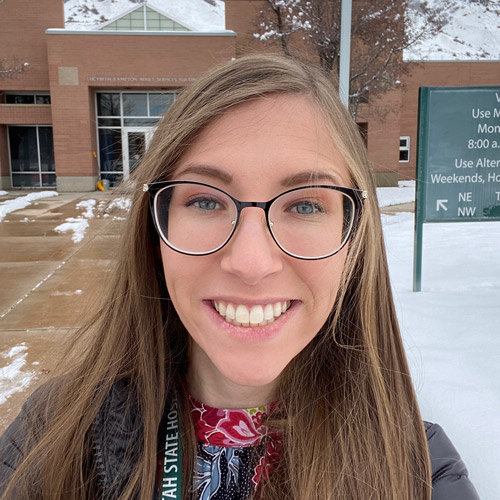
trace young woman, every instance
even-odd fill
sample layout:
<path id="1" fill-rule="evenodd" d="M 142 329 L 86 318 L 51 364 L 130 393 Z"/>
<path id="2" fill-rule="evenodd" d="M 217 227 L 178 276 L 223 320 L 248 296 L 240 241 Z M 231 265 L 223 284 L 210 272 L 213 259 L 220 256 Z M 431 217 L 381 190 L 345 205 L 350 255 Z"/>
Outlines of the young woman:
<path id="1" fill-rule="evenodd" d="M 338 101 L 334 87 L 318 70 L 280 56 L 252 55 L 215 69 L 187 89 L 163 118 L 137 175 L 138 185 L 107 301 L 80 334 L 74 349 L 82 358 L 68 372 L 35 392 L 1 440 L 1 498 L 79 499 L 180 499 L 345 500 L 349 499 L 474 500 L 478 498 L 462 461 L 438 425 L 422 423 L 393 306 L 375 190 L 362 143 L 354 123 Z"/>

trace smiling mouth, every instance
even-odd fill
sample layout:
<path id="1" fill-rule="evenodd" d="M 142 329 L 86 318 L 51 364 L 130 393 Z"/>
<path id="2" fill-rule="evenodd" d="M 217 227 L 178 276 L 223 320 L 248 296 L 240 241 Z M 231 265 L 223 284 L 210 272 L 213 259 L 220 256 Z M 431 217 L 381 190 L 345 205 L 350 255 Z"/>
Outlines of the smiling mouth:
<path id="1" fill-rule="evenodd" d="M 285 301 L 272 303 L 261 305 L 255 305 L 249 308 L 242 304 L 235 304 L 219 301 L 212 301 L 212 305 L 219 315 L 225 319 L 225 321 L 236 326 L 253 327 L 260 326 L 264 326 L 272 323 L 283 314 L 291 307 L 292 301 Z"/>

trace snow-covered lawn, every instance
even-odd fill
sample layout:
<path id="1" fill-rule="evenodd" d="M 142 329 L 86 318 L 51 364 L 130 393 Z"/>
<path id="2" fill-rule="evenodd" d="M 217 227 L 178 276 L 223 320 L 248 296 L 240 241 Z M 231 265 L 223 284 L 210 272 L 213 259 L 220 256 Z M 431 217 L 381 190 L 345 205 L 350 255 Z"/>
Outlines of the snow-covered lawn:
<path id="1" fill-rule="evenodd" d="M 441 424 L 460 452 L 469 469 L 471 478 L 483 500 L 500 499 L 500 475 L 498 466 L 500 457 L 500 222 L 437 224 L 425 224 L 424 229 L 422 292 L 412 293 L 413 230 L 414 218 L 413 213 L 399 213 L 393 216 L 382 215 L 393 289 L 403 337 L 424 419 Z"/>
<path id="2" fill-rule="evenodd" d="M 384 207 L 411 202 L 415 200 L 415 181 L 399 181 L 399 188 L 387 187 L 389 188 L 377 188 L 377 196 L 380 207 Z"/>

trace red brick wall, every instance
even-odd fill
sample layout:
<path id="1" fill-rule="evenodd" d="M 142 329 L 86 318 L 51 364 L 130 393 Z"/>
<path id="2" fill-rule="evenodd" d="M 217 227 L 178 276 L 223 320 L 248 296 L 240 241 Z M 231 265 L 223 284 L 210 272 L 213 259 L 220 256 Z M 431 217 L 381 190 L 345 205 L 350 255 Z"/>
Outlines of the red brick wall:
<path id="1" fill-rule="evenodd" d="M 97 162 L 92 153 L 96 151 L 94 93 L 98 89 L 162 89 L 183 87 L 214 64 L 234 57 L 234 37 L 223 36 L 119 35 L 49 34 L 48 39 L 49 65 L 53 114 L 55 162 L 58 175 L 73 176 L 97 175 Z M 60 68 L 78 68 L 78 85 L 61 85 L 59 79 Z"/>
<path id="2" fill-rule="evenodd" d="M 51 105 L 10 105 L 2 104 L 0 107 L 0 124 L 19 125 L 46 125 L 52 123 L 51 110 Z"/>
<path id="3" fill-rule="evenodd" d="M 0 79 L 0 90 L 35 90 L 40 91 L 49 89 L 49 85 L 46 40 L 45 29 L 50 28 L 64 28 L 64 21 L 63 0 L 3 0 L 0 4 L 0 57 L 9 59 L 15 57 L 21 63 L 28 62 L 29 66 L 27 71 L 14 78 L 6 79 Z"/>
<path id="4" fill-rule="evenodd" d="M 258 24 L 260 21 L 259 12 L 262 10 L 263 4 L 262 0 L 225 0 L 226 29 L 235 31 L 238 35 L 236 42 L 236 52 L 237 56 L 250 52 L 266 50 L 279 51 L 278 47 L 269 48 L 265 46 L 252 35 L 258 31 Z"/>
<path id="5" fill-rule="evenodd" d="M 398 181 L 400 165 L 399 160 L 399 132 L 400 126 L 399 122 L 400 118 L 399 114 L 400 108 L 400 96 L 399 91 L 392 91 L 385 94 L 376 100 L 370 102 L 369 105 L 362 105 L 358 114 L 358 121 L 368 123 L 368 136 L 367 145 L 369 162 L 372 169 L 377 175 L 377 181 L 380 185 Z"/>

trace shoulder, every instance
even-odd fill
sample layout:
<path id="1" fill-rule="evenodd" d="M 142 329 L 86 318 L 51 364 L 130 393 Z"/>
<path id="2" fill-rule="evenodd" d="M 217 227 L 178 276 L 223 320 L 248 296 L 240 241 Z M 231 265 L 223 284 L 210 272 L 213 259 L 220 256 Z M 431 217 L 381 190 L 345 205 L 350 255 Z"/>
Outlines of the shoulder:
<path id="1" fill-rule="evenodd" d="M 479 497 L 473 485 L 468 477 L 468 471 L 458 452 L 440 425 L 428 422 L 424 422 L 428 444 L 431 463 L 433 492 L 432 493 L 432 500 L 479 500 Z"/>
<path id="2" fill-rule="evenodd" d="M 53 379 L 38 387 L 26 401 L 23 406 L 19 414 L 0 437 L 0 496 L 4 490 L 12 475 L 23 460 L 28 448 L 33 445 L 33 441 L 36 437 L 38 433 L 36 431 L 42 428 L 47 417 L 50 412 L 50 408 L 52 397 L 55 393 L 55 389 L 59 383 L 58 379 Z"/>

